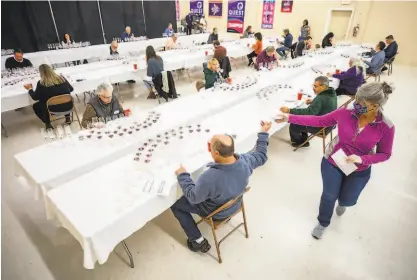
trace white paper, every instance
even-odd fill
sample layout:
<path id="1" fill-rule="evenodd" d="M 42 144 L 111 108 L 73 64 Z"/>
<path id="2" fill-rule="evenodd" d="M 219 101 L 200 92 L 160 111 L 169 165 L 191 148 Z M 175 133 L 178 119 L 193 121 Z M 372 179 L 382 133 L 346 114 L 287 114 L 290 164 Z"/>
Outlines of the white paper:
<path id="1" fill-rule="evenodd" d="M 347 176 L 353 172 L 357 169 L 356 165 L 354 163 L 350 163 L 346 162 L 347 155 L 346 155 L 342 149 L 340 149 L 337 151 L 331 156 L 337 165 L 342 171 L 346 176 Z"/>
<path id="2" fill-rule="evenodd" d="M 172 187 L 175 183 L 175 180 L 170 180 L 166 178 L 162 179 L 156 178 L 152 178 L 154 179 L 148 179 L 144 181 L 144 184 L 141 184 L 139 188 L 141 188 L 142 192 L 164 196 L 169 196 Z"/>

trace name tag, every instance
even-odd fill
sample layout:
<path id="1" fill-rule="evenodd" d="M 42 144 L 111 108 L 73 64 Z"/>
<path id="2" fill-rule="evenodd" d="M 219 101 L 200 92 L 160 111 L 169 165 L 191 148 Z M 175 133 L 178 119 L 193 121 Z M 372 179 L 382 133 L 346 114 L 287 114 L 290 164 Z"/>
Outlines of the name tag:
<path id="1" fill-rule="evenodd" d="M 119 110 L 118 110 L 114 111 L 115 116 L 117 114 L 119 114 Z"/>

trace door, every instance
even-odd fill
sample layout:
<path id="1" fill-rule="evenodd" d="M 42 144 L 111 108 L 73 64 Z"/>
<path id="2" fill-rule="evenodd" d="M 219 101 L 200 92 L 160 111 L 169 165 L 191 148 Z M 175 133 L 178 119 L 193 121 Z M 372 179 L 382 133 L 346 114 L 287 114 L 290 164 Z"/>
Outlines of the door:
<path id="1" fill-rule="evenodd" d="M 348 31 L 350 20 L 352 15 L 352 11 L 332 11 L 331 16 L 330 24 L 329 27 L 328 32 L 333 32 L 334 34 L 334 38 L 337 40 L 345 40 L 345 39 L 348 34 L 349 30 Z"/>

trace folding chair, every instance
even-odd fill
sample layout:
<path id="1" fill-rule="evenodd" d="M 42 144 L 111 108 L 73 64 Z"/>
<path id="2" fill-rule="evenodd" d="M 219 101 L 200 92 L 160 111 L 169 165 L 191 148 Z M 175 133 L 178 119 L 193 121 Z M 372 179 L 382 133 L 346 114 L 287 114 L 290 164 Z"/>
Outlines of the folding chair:
<path id="1" fill-rule="evenodd" d="M 243 195 L 251 189 L 248 186 L 243 193 L 229 201 L 205 217 L 201 217 L 201 220 L 197 222 L 197 225 L 204 221 L 210 225 L 216 247 L 218 258 L 218 262 L 222 264 L 222 260 L 220 250 L 220 246 L 223 241 L 240 227 L 243 225 L 245 230 L 245 238 L 249 238 L 244 205 L 243 199 Z M 242 212 L 243 219 L 243 223 L 241 223 L 235 227 L 226 235 L 219 241 L 217 239 L 216 230 L 229 221 L 229 220 L 240 212 Z M 221 220 L 216 220 L 212 218 L 220 212 L 231 207 L 239 202 L 241 200 L 241 205 L 239 209 L 233 214 L 226 218 Z"/>
<path id="2" fill-rule="evenodd" d="M 330 127 L 326 128 L 323 128 L 316 133 L 312 133 L 302 144 L 298 146 L 293 150 L 294 152 L 298 150 L 300 148 L 306 143 L 310 141 L 312 138 L 317 137 L 322 138 L 322 142 L 323 154 L 325 154 L 326 142 L 327 135 L 330 133 L 330 141 L 334 140 L 333 139 L 333 131 L 334 127 Z"/>
<path id="3" fill-rule="evenodd" d="M 375 73 L 371 74 L 367 74 L 367 77 L 364 79 L 367 80 L 371 77 L 373 77 L 376 79 L 374 80 L 380 82 L 380 78 L 382 70 L 382 68 L 386 65 L 382 65 Z"/>
<path id="4" fill-rule="evenodd" d="M 392 72 L 393 66 L 392 66 L 396 56 L 400 53 L 398 52 L 397 51 L 396 55 L 394 55 L 389 61 L 388 60 L 386 64 L 388 65 L 388 77 L 391 73 L 392 75 Z"/>
<path id="5" fill-rule="evenodd" d="M 47 108 L 51 123 L 52 122 L 65 118 L 64 117 L 58 118 L 55 117 L 60 116 L 64 116 L 70 113 L 71 119 L 72 122 L 74 118 L 74 111 L 76 116 L 78 124 L 82 129 L 80 120 L 78 114 L 74 105 L 74 101 L 72 95 L 70 94 L 63 94 L 65 95 L 61 95 L 50 98 L 47 102 Z M 67 103 L 68 103 L 71 102 L 72 106 L 71 110 L 65 111 L 64 112 L 52 111 L 50 110 L 50 106 L 62 104 Z"/>

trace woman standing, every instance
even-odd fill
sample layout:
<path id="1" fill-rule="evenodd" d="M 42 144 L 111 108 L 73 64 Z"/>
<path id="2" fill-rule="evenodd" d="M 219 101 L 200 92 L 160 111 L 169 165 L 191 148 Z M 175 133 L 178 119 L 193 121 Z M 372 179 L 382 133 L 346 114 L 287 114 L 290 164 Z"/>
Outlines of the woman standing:
<path id="1" fill-rule="evenodd" d="M 249 54 L 248 53 L 247 57 L 249 61 L 248 66 L 251 66 L 254 62 L 253 63 L 253 58 L 258 56 L 262 51 L 263 48 L 262 43 L 262 35 L 260 32 L 256 32 L 254 36 L 255 36 L 256 40 L 255 44 L 253 45 L 252 46 L 253 51 Z M 249 47 L 249 44 L 248 45 Z"/>
<path id="2" fill-rule="evenodd" d="M 309 116 L 289 115 L 288 122 L 300 125 L 318 127 L 338 126 L 338 135 L 332 142 L 322 160 L 321 169 L 323 184 L 323 190 L 320 203 L 318 219 L 319 223 L 312 231 L 312 236 L 317 239 L 321 238 L 325 230 L 329 226 L 336 201 L 337 201 L 336 214 L 342 217 L 347 207 L 355 205 L 361 192 L 369 181 L 371 174 L 371 165 L 388 160 L 391 156 L 395 130 L 394 126 L 385 116 L 382 109 L 392 92 L 392 88 L 386 83 L 373 82 L 362 86 L 358 90 L 354 104 L 354 109 L 342 108 L 322 116 Z M 355 164 L 357 169 L 353 172 L 347 175 L 339 168 L 332 157 L 340 149 L 347 155 L 346 162 Z M 279 123 L 285 121 L 286 117 L 275 122 Z"/>
<path id="3" fill-rule="evenodd" d="M 360 66 L 360 60 L 352 56 L 349 60 L 349 69 L 338 74 L 334 73 L 328 73 L 327 76 L 339 79 L 340 81 L 339 87 L 335 90 L 337 95 L 355 95 L 358 89 L 364 82 L 363 67 Z"/>
<path id="4" fill-rule="evenodd" d="M 36 115 L 45 125 L 47 129 L 52 128 L 49 115 L 48 109 L 46 104 L 49 99 L 53 97 L 66 94 L 70 94 L 73 90 L 73 88 L 68 82 L 65 78 L 55 73 L 49 65 L 43 64 L 39 66 L 39 71 L 41 79 L 37 82 L 36 90 L 33 90 L 32 85 L 28 84 L 24 85 L 25 89 L 29 90 L 29 94 L 33 100 L 38 101 L 33 106 L 33 110 Z M 56 105 L 51 105 L 50 108 L 54 111 L 61 112 L 70 111 L 73 107 L 73 102 L 67 102 L 67 103 Z M 66 123 L 71 123 L 70 116 L 69 114 L 65 116 L 66 118 Z"/>
<path id="5" fill-rule="evenodd" d="M 303 24 L 300 31 L 299 41 L 306 40 L 309 35 L 310 37 L 311 30 L 307 19 L 306 18 L 303 22 Z"/>
<path id="6" fill-rule="evenodd" d="M 149 95 L 148 95 L 147 99 L 156 99 L 156 94 L 157 90 L 160 96 L 164 98 L 168 101 L 167 94 L 162 91 L 162 72 L 164 71 L 164 67 L 162 58 L 156 54 L 155 50 L 152 46 L 148 46 L 146 49 L 147 76 L 143 81 L 145 85 L 150 91 Z M 158 85 L 156 88 L 156 84 Z M 157 89 L 161 88 L 160 90 Z"/>

